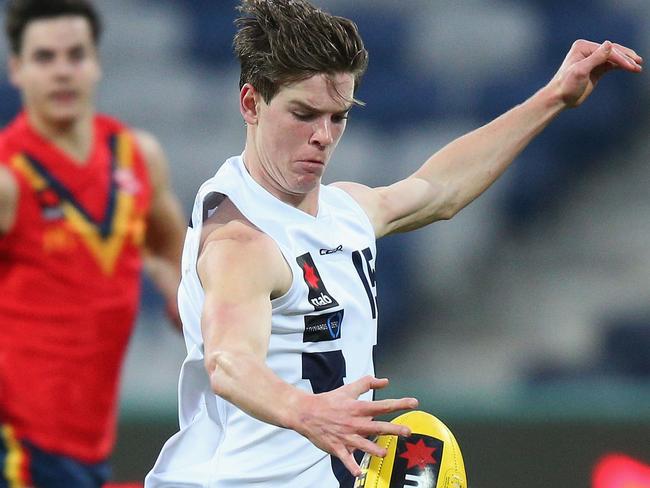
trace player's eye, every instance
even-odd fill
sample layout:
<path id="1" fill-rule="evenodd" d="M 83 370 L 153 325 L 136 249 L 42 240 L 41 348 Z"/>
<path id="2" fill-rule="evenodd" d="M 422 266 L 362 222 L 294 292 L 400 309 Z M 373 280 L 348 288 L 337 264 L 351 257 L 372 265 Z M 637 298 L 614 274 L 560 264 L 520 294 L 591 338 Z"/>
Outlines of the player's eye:
<path id="1" fill-rule="evenodd" d="M 86 56 L 86 50 L 82 47 L 79 47 L 72 49 L 69 54 L 69 57 L 71 61 L 76 62 L 82 61 Z"/>
<path id="2" fill-rule="evenodd" d="M 52 51 L 44 50 L 38 50 L 34 52 L 32 57 L 35 62 L 39 63 L 46 63 L 54 59 L 54 54 Z"/>
<path id="3" fill-rule="evenodd" d="M 297 119 L 301 121 L 310 121 L 314 120 L 315 116 L 316 115 L 312 113 L 300 112 L 292 112 L 293 116 Z"/>

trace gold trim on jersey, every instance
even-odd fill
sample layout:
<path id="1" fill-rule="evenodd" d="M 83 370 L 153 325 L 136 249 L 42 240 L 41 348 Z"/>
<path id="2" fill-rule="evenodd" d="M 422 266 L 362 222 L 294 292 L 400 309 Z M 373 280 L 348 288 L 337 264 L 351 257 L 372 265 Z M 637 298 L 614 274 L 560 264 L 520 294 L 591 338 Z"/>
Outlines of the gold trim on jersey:
<path id="1" fill-rule="evenodd" d="M 22 446 L 16 438 L 12 427 L 8 425 L 1 425 L 1 432 L 7 452 L 3 469 L 3 474 L 8 484 L 9 488 L 27 488 L 26 481 L 23 476 L 22 467 L 25 461 L 26 456 Z"/>
<path id="2" fill-rule="evenodd" d="M 114 167 L 111 168 L 109 198 L 109 205 L 114 192 L 114 204 L 111 215 L 106 217 L 110 222 L 110 232 L 103 236 L 101 223 L 96 222 L 90 218 L 82 206 L 71 198 L 58 194 L 60 201 L 60 209 L 68 224 L 87 246 L 105 275 L 112 275 L 121 252 L 127 239 L 131 237 L 133 243 L 140 244 L 143 240 L 139 230 L 144 224 L 144 217 L 135 210 L 136 203 L 134 195 L 124 190 L 114 181 L 116 170 L 132 170 L 135 159 L 134 140 L 126 131 L 115 135 L 115 145 L 113 149 Z M 52 187 L 24 154 L 18 154 L 12 158 L 11 162 L 13 167 L 24 175 L 35 191 L 42 191 Z M 60 238 L 57 242 L 63 242 Z"/>

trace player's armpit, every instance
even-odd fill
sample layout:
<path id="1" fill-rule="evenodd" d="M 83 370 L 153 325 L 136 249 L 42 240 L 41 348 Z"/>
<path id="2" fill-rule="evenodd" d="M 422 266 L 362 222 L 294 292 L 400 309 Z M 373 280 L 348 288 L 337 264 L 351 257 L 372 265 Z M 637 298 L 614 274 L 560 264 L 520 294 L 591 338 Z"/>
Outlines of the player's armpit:
<path id="1" fill-rule="evenodd" d="M 0 166 L 0 235 L 8 233 L 12 228 L 15 222 L 19 193 L 19 189 L 18 184 L 15 178 L 7 168 Z"/>

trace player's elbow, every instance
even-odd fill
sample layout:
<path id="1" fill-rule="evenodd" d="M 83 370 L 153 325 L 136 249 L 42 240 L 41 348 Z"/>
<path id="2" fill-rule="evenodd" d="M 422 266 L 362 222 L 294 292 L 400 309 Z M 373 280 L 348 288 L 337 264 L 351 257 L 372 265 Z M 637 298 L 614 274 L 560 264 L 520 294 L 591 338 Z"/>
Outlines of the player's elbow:
<path id="1" fill-rule="evenodd" d="M 212 391 L 217 395 L 225 399 L 229 398 L 229 386 L 233 381 L 233 374 L 235 373 L 234 360 L 228 351 L 217 350 L 205 355 L 205 367 L 209 378 Z"/>
<path id="2" fill-rule="evenodd" d="M 434 210 L 434 221 L 449 220 L 453 218 L 462 208 L 457 201 L 454 195 L 445 195 L 445 198 L 441 198 L 438 202 L 433 202 Z"/>
<path id="3" fill-rule="evenodd" d="M 459 210 L 455 207 L 448 205 L 450 206 L 444 206 L 438 209 L 436 213 L 435 220 L 438 221 L 450 220 L 457 214 Z"/>
<path id="4" fill-rule="evenodd" d="M 464 197 L 459 189 L 450 185 L 446 187 L 444 192 L 440 192 L 441 197 L 437 205 L 436 214 L 437 220 L 449 220 L 456 216 L 469 202 L 465 201 Z"/>
<path id="5" fill-rule="evenodd" d="M 461 195 L 457 187 L 449 183 L 443 183 L 439 181 L 433 183 L 427 181 L 427 189 L 425 196 L 427 203 L 423 213 L 427 215 L 427 222 L 433 222 L 443 220 L 448 220 L 454 217 L 462 207 L 460 204 Z"/>

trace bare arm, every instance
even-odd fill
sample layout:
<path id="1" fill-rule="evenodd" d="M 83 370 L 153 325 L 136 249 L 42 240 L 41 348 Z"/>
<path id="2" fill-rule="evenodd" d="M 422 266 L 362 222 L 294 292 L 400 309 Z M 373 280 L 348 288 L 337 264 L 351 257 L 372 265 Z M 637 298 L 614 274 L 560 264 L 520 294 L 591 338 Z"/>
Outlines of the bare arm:
<path id="1" fill-rule="evenodd" d="M 433 155 L 411 176 L 390 186 L 374 189 L 351 183 L 336 184 L 358 200 L 370 216 L 378 236 L 415 229 L 438 220 L 451 218 L 486 190 L 507 168 L 521 151 L 564 109 L 578 106 L 589 96 L 604 73 L 615 68 L 638 73 L 641 69 L 642 58 L 633 51 L 617 44 L 606 42 L 601 45 L 587 41 L 576 41 L 553 79 L 529 99 L 486 125 L 455 140 Z"/>
<path id="2" fill-rule="evenodd" d="M 9 170 L 0 165 L 0 236 L 9 232 L 14 224 L 17 208 L 19 193 L 18 185 L 16 180 Z"/>
<path id="3" fill-rule="evenodd" d="M 206 239 L 197 267 L 205 293 L 205 301 L 202 320 L 206 369 L 214 392 L 259 420 L 299 432 L 322 450 L 339 457 L 354 475 L 360 474 L 360 470 L 351 453 L 356 449 L 383 456 L 386 452 L 364 436 L 384 433 L 408 436 L 408 429 L 385 422 L 374 421 L 373 416 L 415 407 L 418 403 L 413 399 L 387 400 L 373 402 L 357 401 L 358 396 L 367 391 L 385 387 L 388 380 L 366 377 L 330 392 L 316 395 L 305 392 L 283 381 L 265 363 L 271 331 L 271 297 L 278 296 L 290 288 L 292 276 L 288 266 L 274 242 L 267 236 L 241 222 L 230 222 L 210 232 Z"/>
<path id="4" fill-rule="evenodd" d="M 185 227 L 179 202 L 177 198 L 172 191 L 168 174 L 168 164 L 161 146 L 153 136 L 143 131 L 137 131 L 136 136 L 147 163 L 152 189 L 152 197 L 150 209 L 147 218 L 147 228 L 145 242 L 146 250 L 144 264 L 147 272 L 165 299 L 170 320 L 179 328 L 181 328 L 177 305 L 176 295 L 180 277 L 180 263 Z"/>

